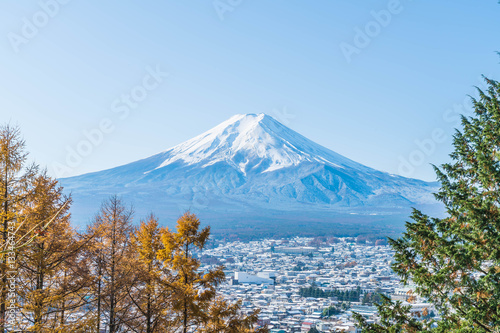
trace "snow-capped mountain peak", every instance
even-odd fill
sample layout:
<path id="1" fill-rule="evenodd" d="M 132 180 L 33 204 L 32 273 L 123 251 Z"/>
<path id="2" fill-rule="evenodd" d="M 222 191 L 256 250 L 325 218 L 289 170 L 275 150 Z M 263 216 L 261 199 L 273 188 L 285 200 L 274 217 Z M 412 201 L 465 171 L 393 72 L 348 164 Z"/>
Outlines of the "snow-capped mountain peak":
<path id="1" fill-rule="evenodd" d="M 298 165 L 303 162 L 318 162 L 342 168 L 342 165 L 349 165 L 358 164 L 320 146 L 288 128 L 266 114 L 238 114 L 206 132 L 174 147 L 164 152 L 166 156 L 166 160 L 156 168 L 159 169 L 177 162 L 182 162 L 188 165 L 199 164 L 204 167 L 220 162 L 225 162 L 233 166 L 245 174 L 252 172 L 267 172 Z"/>
<path id="2" fill-rule="evenodd" d="M 265 114 L 248 114 L 234 116 L 206 132 L 156 155 L 112 169 L 60 180 L 66 190 L 72 193 L 75 203 L 72 214 L 81 218 L 88 213 L 88 207 L 98 207 L 100 201 L 112 194 L 118 194 L 133 201 L 142 213 L 161 210 L 163 216 L 174 216 L 179 211 L 194 208 L 212 215 L 217 222 L 222 218 L 267 221 L 276 217 L 294 220 L 301 218 L 310 219 L 311 213 L 322 220 L 331 219 L 332 214 L 359 214 L 367 216 L 382 214 L 389 215 L 409 212 L 412 206 L 436 204 L 432 193 L 437 184 L 392 175 L 364 166 L 311 141 Z"/>

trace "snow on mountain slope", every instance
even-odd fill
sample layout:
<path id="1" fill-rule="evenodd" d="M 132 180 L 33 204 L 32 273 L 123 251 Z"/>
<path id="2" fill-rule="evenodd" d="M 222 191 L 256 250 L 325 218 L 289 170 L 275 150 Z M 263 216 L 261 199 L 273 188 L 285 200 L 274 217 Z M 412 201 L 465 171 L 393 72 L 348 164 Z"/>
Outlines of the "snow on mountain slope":
<path id="1" fill-rule="evenodd" d="M 286 214 L 291 211 L 319 210 L 326 212 L 355 212 L 363 214 L 389 214 L 420 205 L 436 203 L 431 193 L 436 189 L 436 184 L 392 175 L 364 166 L 315 143 L 283 125 L 271 117 L 264 114 L 235 115 L 207 132 L 158 154 L 117 168 L 60 180 L 66 189 L 72 192 L 77 205 L 98 207 L 99 203 L 105 196 L 116 193 L 147 206 L 148 210 L 157 210 L 158 206 L 174 202 L 177 207 L 196 208 L 208 211 L 259 212 L 268 209 Z"/>
<path id="2" fill-rule="evenodd" d="M 354 166 L 353 162 L 339 155 L 320 146 L 282 125 L 271 117 L 264 114 L 255 115 L 236 115 L 212 129 L 167 151 L 170 155 L 158 168 L 164 167 L 177 161 L 181 161 L 188 165 L 196 164 L 202 162 L 204 167 L 220 162 L 228 162 L 244 174 L 248 172 L 267 172 L 298 165 L 303 162 L 310 162 L 327 163 L 337 167 L 341 167 L 338 162 Z"/>

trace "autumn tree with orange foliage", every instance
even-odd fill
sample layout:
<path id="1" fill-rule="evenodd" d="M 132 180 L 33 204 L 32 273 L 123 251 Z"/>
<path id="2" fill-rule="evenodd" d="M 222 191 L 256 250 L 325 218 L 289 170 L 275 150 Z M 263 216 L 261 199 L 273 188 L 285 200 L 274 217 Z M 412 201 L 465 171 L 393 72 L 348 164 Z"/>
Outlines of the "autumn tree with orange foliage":
<path id="1" fill-rule="evenodd" d="M 112 333 L 121 332 L 130 318 L 131 303 L 128 297 L 129 286 L 133 283 L 134 273 L 136 267 L 129 236 L 133 230 L 132 221 L 133 210 L 127 208 L 117 196 L 113 196 L 103 202 L 100 210 L 89 229 L 88 233 L 93 236 L 93 242 L 88 248 L 88 257 L 91 262 L 92 278 L 92 310 L 94 314 L 95 326 L 95 331 L 99 333 L 102 328 L 101 324 L 102 320 L 107 323 L 105 328 L 107 332 Z"/>
<path id="2" fill-rule="evenodd" d="M 199 332 L 265 332 L 267 329 L 254 329 L 253 327 L 257 321 L 258 310 L 247 317 L 240 314 L 240 303 L 230 304 L 220 298 L 216 288 L 224 281 L 225 277 L 222 266 L 205 272 L 199 271 L 200 261 L 193 256 L 193 250 L 203 250 L 210 234 L 210 227 L 206 227 L 200 230 L 200 221 L 195 215 L 188 212 L 178 219 L 176 232 L 166 229 L 162 232 L 161 239 L 164 248 L 159 253 L 159 258 L 171 272 L 174 279 L 170 286 L 172 295 L 171 306 L 172 317 L 174 321 L 174 326 L 170 332 L 180 332 L 185 333 L 194 331 Z"/>
<path id="3" fill-rule="evenodd" d="M 244 333 L 267 332 L 265 328 L 255 327 L 258 320 L 258 310 L 246 316 L 241 309 L 241 302 L 230 303 L 218 293 L 218 287 L 225 279 L 222 266 L 205 272 L 200 271 L 200 262 L 193 254 L 204 249 L 210 234 L 210 227 L 199 230 L 200 222 L 194 214 L 186 213 L 177 222 L 176 233 L 158 225 L 158 220 L 152 215 L 137 228 L 133 228 L 132 209 L 128 209 L 116 195 L 106 200 L 85 233 L 79 234 L 71 227 L 69 209 L 71 199 L 64 196 L 62 186 L 35 165 L 26 166 L 27 154 L 18 128 L 4 125 L 0 130 L 0 215 L 2 231 L 0 254 L 1 291 L 0 296 L 0 333 L 5 332 L 7 315 L 7 269 L 16 272 L 17 286 L 13 300 L 23 322 L 13 323 L 9 329 L 34 332 L 99 332 L 103 329 L 110 333 L 128 331 L 145 333 L 164 332 Z M 6 253 L 15 255 L 6 259 Z"/>
<path id="4" fill-rule="evenodd" d="M 86 281 L 76 272 L 80 270 L 79 256 L 86 243 L 86 239 L 80 239 L 70 224 L 69 204 L 70 200 L 63 195 L 62 190 L 57 181 L 44 173 L 40 173 L 34 180 L 33 184 L 34 188 L 30 196 L 23 203 L 23 207 L 19 209 L 25 220 L 17 231 L 21 235 L 26 235 L 33 231 L 37 236 L 19 250 L 17 259 L 18 271 L 18 284 L 17 293 L 19 297 L 19 307 L 24 320 L 28 323 L 26 329 L 33 332 L 61 332 L 75 329 L 79 325 L 86 325 L 81 321 L 74 321 L 70 324 L 67 323 L 68 316 L 72 316 L 84 303 L 83 298 Z M 56 216 L 46 227 L 43 222 L 48 220 Z"/>
<path id="5" fill-rule="evenodd" d="M 22 219 L 18 210 L 32 191 L 32 182 L 38 171 L 38 166 L 33 164 L 29 165 L 26 164 L 28 156 L 25 147 L 25 141 L 22 139 L 19 128 L 8 125 L 0 126 L 0 195 L 1 243 L 0 248 L 3 252 L 0 264 L 0 286 L 1 290 L 0 295 L 0 333 L 5 332 L 5 325 L 8 319 L 7 312 L 8 270 L 6 254 L 10 232 L 14 239 L 15 237 L 14 233 Z"/>
<path id="6" fill-rule="evenodd" d="M 135 229 L 131 236 L 131 242 L 133 253 L 135 258 L 134 281 L 128 287 L 128 294 L 132 304 L 131 310 L 135 315 L 126 322 L 127 327 L 134 332 L 154 333 L 152 332 L 168 332 L 172 324 L 171 322 L 170 303 L 171 299 L 170 295 L 172 276 L 157 257 L 159 253 L 163 248 L 161 240 L 161 233 L 163 229 L 159 227 L 157 218 L 152 214 L 145 221 L 141 221 L 139 227 Z"/>

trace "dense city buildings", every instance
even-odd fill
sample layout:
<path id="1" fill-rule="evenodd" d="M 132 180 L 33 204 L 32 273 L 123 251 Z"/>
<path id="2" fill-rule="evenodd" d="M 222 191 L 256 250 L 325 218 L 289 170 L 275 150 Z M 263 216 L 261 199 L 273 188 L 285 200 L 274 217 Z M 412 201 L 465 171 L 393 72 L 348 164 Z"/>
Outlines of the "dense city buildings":
<path id="1" fill-rule="evenodd" d="M 232 301 L 242 300 L 243 310 L 249 312 L 257 308 L 261 310 L 259 324 L 268 326 L 271 332 L 307 332 L 314 327 L 320 332 L 357 332 L 352 316 L 353 311 L 361 314 L 370 320 L 377 321 L 377 310 L 374 303 L 380 300 L 379 292 L 388 296 L 395 300 L 400 300 L 412 305 L 412 313 L 417 317 L 435 315 L 432 305 L 412 295 L 411 288 L 402 286 L 398 277 L 392 272 L 390 265 L 393 259 L 393 250 L 382 241 L 369 243 L 363 240 L 351 238 L 302 238 L 298 237 L 288 240 L 266 240 L 246 242 L 221 242 L 199 254 L 204 265 L 203 270 L 224 264 L 227 280 L 220 288 L 226 298 Z"/>

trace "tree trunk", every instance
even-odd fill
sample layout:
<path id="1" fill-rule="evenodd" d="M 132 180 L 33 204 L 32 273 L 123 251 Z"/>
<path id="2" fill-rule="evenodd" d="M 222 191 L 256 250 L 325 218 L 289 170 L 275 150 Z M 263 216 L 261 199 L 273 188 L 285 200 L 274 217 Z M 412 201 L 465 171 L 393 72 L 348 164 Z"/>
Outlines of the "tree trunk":
<path id="1" fill-rule="evenodd" d="M 111 287 L 110 296 L 110 305 L 109 314 L 110 318 L 109 329 L 109 333 L 116 333 L 116 325 L 115 320 L 116 322 L 115 313 L 116 309 L 115 298 L 115 267 L 116 263 L 115 261 L 116 247 L 115 249 L 116 243 L 116 217 L 113 213 L 113 220 L 112 239 L 111 260 L 110 289 Z M 116 212 L 116 207 L 114 207 L 114 208 Z"/>
<path id="2" fill-rule="evenodd" d="M 61 328 L 64 324 L 65 306 L 65 304 L 66 302 L 64 298 L 62 300 L 61 311 L 60 324 Z M 64 270 L 64 281 L 63 279 L 65 286 L 67 282 L 67 272 L 65 268 Z"/>
<path id="3" fill-rule="evenodd" d="M 188 321 L 188 315 L 187 302 L 186 295 L 184 295 L 184 311 L 183 315 L 184 323 L 184 332 L 182 333 L 187 333 Z M 188 242 L 186 242 L 185 247 L 185 257 L 187 258 L 189 254 L 189 246 Z M 188 284 L 188 278 L 186 273 L 184 273 L 184 283 L 187 284 Z"/>
<path id="4" fill-rule="evenodd" d="M 98 271 L 98 280 L 97 299 L 97 333 L 100 333 L 101 310 L 101 279 L 102 271 L 101 254 L 99 254 Z"/>
<path id="5" fill-rule="evenodd" d="M 147 308 L 147 325 L 146 332 L 148 333 L 152 333 L 151 324 L 151 299 L 150 295 L 148 295 Z"/>
<path id="6" fill-rule="evenodd" d="M 38 269 L 39 269 L 37 279 L 37 283 L 35 291 L 37 298 L 35 302 L 34 319 L 34 325 L 37 332 L 41 332 L 42 330 L 41 326 L 42 320 L 42 314 L 43 300 L 38 293 L 43 292 L 44 284 L 44 270 L 43 253 L 39 254 L 41 256 Z M 43 252 L 43 244 L 41 246 L 41 252 Z"/>

